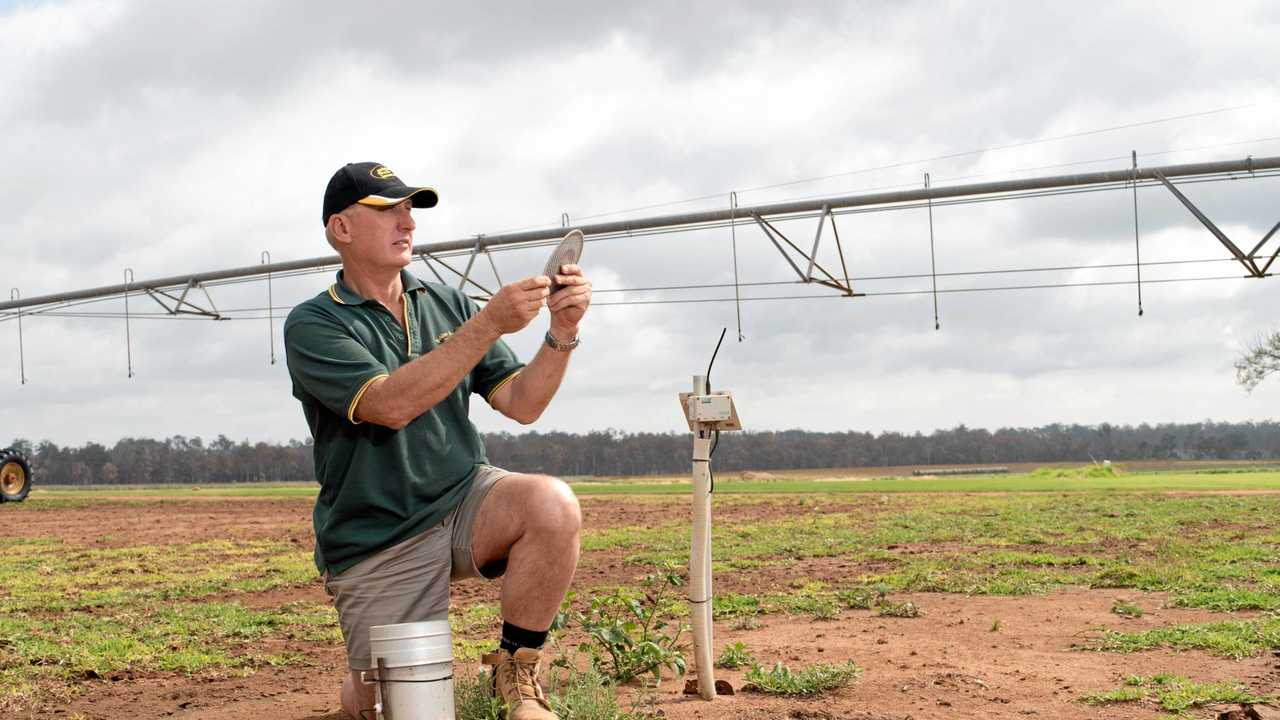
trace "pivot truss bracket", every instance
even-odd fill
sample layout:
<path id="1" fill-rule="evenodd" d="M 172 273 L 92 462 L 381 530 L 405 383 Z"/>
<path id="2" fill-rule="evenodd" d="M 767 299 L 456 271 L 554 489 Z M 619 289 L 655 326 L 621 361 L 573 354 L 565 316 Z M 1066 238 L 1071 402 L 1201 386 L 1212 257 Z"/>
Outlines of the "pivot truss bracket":
<path id="1" fill-rule="evenodd" d="M 492 257 L 483 245 L 483 237 L 478 237 L 474 247 L 468 255 L 468 261 L 464 271 L 460 271 L 448 263 L 443 258 L 424 250 L 418 252 L 418 257 L 432 272 L 441 284 L 448 284 L 432 263 L 432 260 L 459 278 L 458 290 L 463 290 L 469 284 L 479 291 L 479 295 L 471 295 L 473 299 L 483 302 L 491 298 L 494 292 L 476 281 L 472 276 L 476 256 L 481 253 L 485 254 L 500 284 L 501 280 Z"/>
<path id="2" fill-rule="evenodd" d="M 837 227 L 829 205 L 823 207 L 819 215 L 817 227 L 810 252 L 806 253 L 760 214 L 754 213 L 751 216 L 764 232 L 766 236 L 794 271 L 801 282 L 808 284 L 816 283 L 836 290 L 846 297 L 861 297 L 866 294 L 853 292 Z M 826 223 L 829 216 L 844 279 L 839 279 L 817 261 L 818 252 Z M 807 267 L 803 272 L 792 256 L 793 252 Z M 814 275 L 815 268 L 823 277 Z M 790 252 L 783 247 L 783 243 L 790 248 Z"/>
<path id="3" fill-rule="evenodd" d="M 219 312 L 206 287 L 198 281 L 190 280 L 178 297 L 159 288 L 142 288 L 145 293 L 159 304 L 169 315 L 193 315 L 207 317 L 214 320 L 224 320 L 228 319 Z M 200 306 L 188 299 L 188 295 L 193 288 L 198 288 L 203 294 L 208 305 L 208 309 Z M 166 303 L 165 299 L 171 301 L 172 305 Z"/>
<path id="4" fill-rule="evenodd" d="M 1220 242 L 1246 270 L 1252 277 L 1263 278 L 1268 276 L 1268 270 L 1280 255 L 1280 243 L 1260 268 L 1258 264 L 1259 259 L 1266 256 L 1264 251 L 1260 257 L 1259 253 L 1280 227 L 1279 220 L 1248 253 L 1243 252 L 1238 246 L 1201 211 L 1161 172 L 1153 171 L 1153 176 L 1169 190 Z"/>

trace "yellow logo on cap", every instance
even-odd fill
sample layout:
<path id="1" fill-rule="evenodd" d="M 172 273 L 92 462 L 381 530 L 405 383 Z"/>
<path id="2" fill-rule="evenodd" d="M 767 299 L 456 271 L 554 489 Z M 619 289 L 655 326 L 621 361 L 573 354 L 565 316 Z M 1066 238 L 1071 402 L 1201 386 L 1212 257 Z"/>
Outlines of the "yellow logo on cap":
<path id="1" fill-rule="evenodd" d="M 390 169 L 384 166 L 379 165 L 370 170 L 371 177 L 384 180 L 395 177 L 395 173 Z"/>

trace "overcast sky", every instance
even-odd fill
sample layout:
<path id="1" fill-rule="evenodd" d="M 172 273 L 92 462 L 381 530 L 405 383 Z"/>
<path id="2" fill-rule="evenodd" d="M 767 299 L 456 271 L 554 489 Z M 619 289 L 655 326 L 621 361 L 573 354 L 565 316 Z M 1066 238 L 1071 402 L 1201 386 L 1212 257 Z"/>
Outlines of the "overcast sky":
<path id="1" fill-rule="evenodd" d="M 926 170 L 938 185 L 1124 167 L 1133 148 L 1143 166 L 1280 154 L 1280 4 L 1264 2 L 1068 3 L 543 3 L 131 2 L 0 2 L 0 244 L 10 285 L 27 297 L 120 282 L 126 267 L 140 280 L 258 263 L 264 249 L 276 262 L 326 254 L 319 209 L 327 178 L 342 163 L 372 159 L 440 192 L 439 208 L 415 211 L 419 244 L 531 227 L 639 208 L 607 219 L 726 207 L 733 189 L 742 205 L 920 183 Z M 838 299 L 821 290 L 786 285 L 750 287 L 743 296 L 814 295 L 812 300 L 742 302 L 743 342 L 737 343 L 734 303 L 599 305 L 588 313 L 566 385 L 534 430 L 670 430 L 683 425 L 675 397 L 706 364 L 721 327 L 730 327 L 712 379 L 734 393 L 747 428 L 928 432 L 939 427 L 1276 419 L 1280 377 L 1249 394 L 1235 385 L 1232 362 L 1249 340 L 1276 327 L 1280 280 L 1239 280 L 1144 285 L 1141 319 L 1133 285 L 939 295 L 940 331 L 929 294 Z M 273 282 L 277 364 L 271 365 L 268 320 L 134 320 L 130 329 L 134 378 L 128 379 L 124 320 L 32 317 L 22 320 L 27 384 L 20 385 L 16 322 L 0 322 L 0 444 L 16 437 L 73 444 L 176 434 L 274 441 L 307 436 L 279 346 L 283 310 L 328 286 L 331 275 L 311 275 Z M 938 272 L 1133 263 L 1133 197 L 1126 191 L 938 208 L 933 212 Z M 731 234 L 725 229 L 590 243 L 582 260 L 600 302 L 733 297 L 732 288 L 673 292 L 607 290 L 732 281 Z M 1162 189 L 1139 192 L 1143 260 L 1218 260 L 1143 268 L 1145 280 L 1243 274 L 1214 239 Z M 923 209 L 839 217 L 850 274 L 859 277 L 929 273 L 929 224 Z M 1186 192 L 1240 244 L 1250 248 L 1280 216 L 1280 178 L 1187 186 Z M 939 288 L 1131 280 L 1130 268 L 939 278 Z M 791 271 L 757 228 L 739 227 L 735 235 L 742 282 L 786 281 Z M 505 281 L 533 274 L 543 263 L 545 248 L 492 254 Z M 266 306 L 265 283 L 211 289 L 220 309 Z M 929 289 L 926 278 L 854 281 L 868 294 Z M 473 419 L 482 430 L 521 430 L 476 399 Z M 526 359 L 537 349 L 546 316 L 508 341 Z M 812 242 L 813 219 L 780 225 L 792 238 Z M 147 298 L 133 298 L 131 313 L 159 311 Z M 84 308 L 97 313 L 124 309 L 113 300 Z M 1078 133 L 1195 114 L 1120 130 Z M 839 265 L 829 243 L 821 259 Z"/>

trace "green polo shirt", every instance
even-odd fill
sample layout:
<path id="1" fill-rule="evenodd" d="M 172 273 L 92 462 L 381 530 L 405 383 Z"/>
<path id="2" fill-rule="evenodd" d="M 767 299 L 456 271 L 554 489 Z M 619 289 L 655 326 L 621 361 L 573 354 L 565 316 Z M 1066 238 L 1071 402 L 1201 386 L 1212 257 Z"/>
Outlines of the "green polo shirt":
<path id="1" fill-rule="evenodd" d="M 404 326 L 376 300 L 363 298 L 344 284 L 341 270 L 330 288 L 293 308 L 285 322 L 284 335 L 293 395 L 299 400 L 314 439 L 315 474 L 321 487 L 313 513 L 317 568 L 335 575 L 378 551 L 398 543 L 438 523 L 461 502 L 479 465 L 487 462 L 483 441 L 469 418 L 469 399 L 473 391 L 487 400 L 524 367 L 503 340 L 497 341 L 448 396 L 400 430 L 357 421 L 353 411 L 370 384 L 435 348 L 480 310 L 476 304 L 458 290 L 436 283 L 426 284 L 402 269 Z"/>

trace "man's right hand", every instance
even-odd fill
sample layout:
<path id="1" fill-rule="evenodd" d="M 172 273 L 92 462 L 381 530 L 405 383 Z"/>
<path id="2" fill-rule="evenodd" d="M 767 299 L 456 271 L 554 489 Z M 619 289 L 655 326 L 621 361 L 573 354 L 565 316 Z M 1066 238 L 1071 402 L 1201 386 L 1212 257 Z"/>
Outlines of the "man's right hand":
<path id="1" fill-rule="evenodd" d="M 534 318 L 545 304 L 551 282 L 547 276 L 539 275 L 504 285 L 498 292 L 493 295 L 480 313 L 492 327 L 502 334 L 514 333 L 526 327 Z"/>

